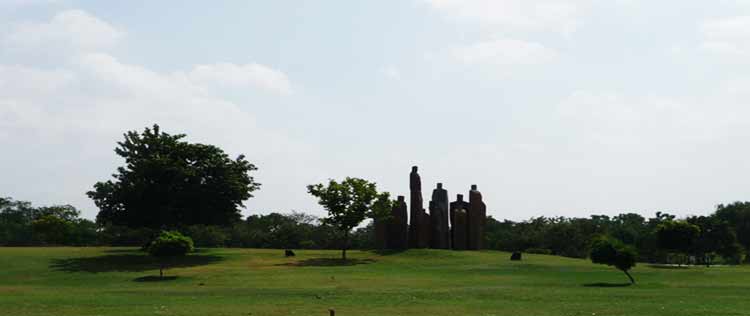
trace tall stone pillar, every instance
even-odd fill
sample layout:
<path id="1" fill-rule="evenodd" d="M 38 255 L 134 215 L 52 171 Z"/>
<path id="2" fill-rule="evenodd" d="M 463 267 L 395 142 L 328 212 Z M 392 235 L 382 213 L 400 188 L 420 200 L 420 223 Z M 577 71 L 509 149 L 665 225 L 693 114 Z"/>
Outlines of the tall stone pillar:
<path id="1" fill-rule="evenodd" d="M 467 249 L 467 233 L 468 223 L 467 214 L 469 206 L 469 203 L 463 200 L 463 194 L 457 194 L 457 200 L 451 203 L 450 204 L 450 209 L 451 237 L 451 248 L 457 250 L 463 250 Z"/>
<path id="2" fill-rule="evenodd" d="M 439 249 L 449 249 L 449 237 L 450 233 L 449 228 L 449 207 L 448 194 L 447 190 L 443 189 L 442 183 L 438 183 L 437 188 L 432 191 L 432 198 L 430 202 L 431 235 L 430 244 L 430 248 Z"/>
<path id="3" fill-rule="evenodd" d="M 407 207 L 404 196 L 398 196 L 397 200 L 393 206 L 391 212 L 391 217 L 389 221 L 389 225 L 387 227 L 387 248 L 392 249 L 406 249 L 408 246 L 408 220 Z"/>
<path id="4" fill-rule="evenodd" d="M 479 250 L 484 248 L 484 244 L 486 219 L 486 206 L 482 200 L 482 195 L 477 189 L 477 185 L 472 185 L 469 195 L 468 227 L 468 249 L 473 250 Z"/>
<path id="5" fill-rule="evenodd" d="M 387 247 L 388 221 L 381 219 L 375 219 L 373 224 L 374 228 L 375 240 L 375 249 L 386 249 Z"/>
<path id="6" fill-rule="evenodd" d="M 423 208 L 422 213 L 422 218 L 420 224 L 419 233 L 420 235 L 418 248 L 430 248 L 431 232 L 431 216 Z"/>
<path id="7" fill-rule="evenodd" d="M 409 248 L 423 248 L 425 243 L 421 239 L 425 235 L 420 230 L 422 226 L 422 222 L 424 218 L 423 200 L 421 190 L 421 179 L 418 173 L 418 166 L 413 166 L 410 175 L 410 215 L 409 238 Z"/>

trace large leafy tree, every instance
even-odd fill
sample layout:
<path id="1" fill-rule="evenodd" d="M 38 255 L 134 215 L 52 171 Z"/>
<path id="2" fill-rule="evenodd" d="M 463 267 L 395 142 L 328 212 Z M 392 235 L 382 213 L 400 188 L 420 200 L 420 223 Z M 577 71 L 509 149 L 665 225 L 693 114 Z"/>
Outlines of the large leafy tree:
<path id="1" fill-rule="evenodd" d="M 348 177 L 340 183 L 331 179 L 328 184 L 314 184 L 307 187 L 309 193 L 319 199 L 319 204 L 327 210 L 328 216 L 323 219 L 325 223 L 336 227 L 342 235 L 342 259 L 346 261 L 346 251 L 349 246 L 352 229 L 357 226 L 368 217 L 377 218 L 382 218 L 391 205 L 388 192 L 378 193 L 376 185 L 363 179 Z"/>
<path id="2" fill-rule="evenodd" d="M 728 223 L 735 232 L 738 241 L 746 250 L 750 252 L 750 202 L 735 202 L 726 205 L 722 204 L 717 206 L 715 216 L 720 219 Z"/>
<path id="3" fill-rule="evenodd" d="M 737 241 L 736 235 L 728 223 L 715 216 L 693 216 L 686 219 L 688 223 L 698 226 L 701 231 L 693 245 L 692 253 L 707 266 L 711 264 L 715 254 L 721 255 L 725 260 L 736 263 L 741 255 L 742 248 Z"/>
<path id="4" fill-rule="evenodd" d="M 114 151 L 125 160 L 125 165 L 118 168 L 113 180 L 95 183 L 94 190 L 87 193 L 100 209 L 97 220 L 101 224 L 122 225 L 132 227 L 167 228 L 182 225 L 202 224 L 209 225 L 226 225 L 240 219 L 240 207 L 260 186 L 249 173 L 258 169 L 241 155 L 235 159 L 230 159 L 220 148 L 210 145 L 190 143 L 183 140 L 185 134 L 171 135 L 161 131 L 158 124 L 141 132 L 129 131 Z"/>
<path id="5" fill-rule="evenodd" d="M 683 261 L 686 261 L 686 257 L 691 251 L 701 232 L 699 227 L 685 221 L 665 221 L 657 226 L 656 233 L 657 243 L 660 248 L 674 253 L 683 254 Z"/>

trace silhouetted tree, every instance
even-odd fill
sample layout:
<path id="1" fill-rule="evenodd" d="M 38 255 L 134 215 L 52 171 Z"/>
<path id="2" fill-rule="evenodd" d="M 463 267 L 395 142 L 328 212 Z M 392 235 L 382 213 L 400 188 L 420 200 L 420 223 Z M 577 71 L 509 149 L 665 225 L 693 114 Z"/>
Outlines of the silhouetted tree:
<path id="1" fill-rule="evenodd" d="M 240 219 L 240 208 L 245 200 L 252 197 L 252 192 L 258 189 L 260 184 L 255 182 L 249 173 L 258 169 L 241 155 L 232 161 L 220 148 L 210 145 L 188 143 L 183 140 L 185 134 L 173 135 L 162 132 L 157 124 L 139 133 L 133 131 L 126 133 L 124 141 L 119 142 L 115 152 L 124 159 L 126 164 L 118 168 L 113 180 L 95 183 L 94 190 L 87 193 L 100 209 L 97 219 L 98 223 L 139 227 L 159 228 L 198 224 L 211 225 L 228 225 Z"/>
<path id="2" fill-rule="evenodd" d="M 700 228 L 697 226 L 684 221 L 667 221 L 658 225 L 656 230 L 657 242 L 660 248 L 674 253 L 678 253 L 684 256 L 690 253 L 700 233 Z M 687 261 L 683 259 L 682 261 Z"/>
<path id="3" fill-rule="evenodd" d="M 726 222 L 732 229 L 735 232 L 738 242 L 744 247 L 745 251 L 750 250 L 750 202 L 735 202 L 727 205 L 722 204 L 718 205 L 715 214 L 716 217 Z"/>

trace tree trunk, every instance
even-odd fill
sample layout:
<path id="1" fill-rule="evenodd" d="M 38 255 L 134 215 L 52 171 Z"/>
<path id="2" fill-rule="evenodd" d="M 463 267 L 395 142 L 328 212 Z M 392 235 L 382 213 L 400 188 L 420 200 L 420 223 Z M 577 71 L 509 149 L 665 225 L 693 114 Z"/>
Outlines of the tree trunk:
<path id="1" fill-rule="evenodd" d="M 344 237 L 342 251 L 342 260 L 345 261 L 347 260 L 346 255 L 346 251 L 349 245 L 349 235 L 348 231 L 344 233 Z"/>
<path id="2" fill-rule="evenodd" d="M 628 277 L 630 280 L 631 284 L 635 284 L 635 280 L 633 278 L 629 273 L 627 270 L 622 270 Z"/>
<path id="3" fill-rule="evenodd" d="M 162 264 L 164 263 L 160 264 L 160 279 L 163 278 L 163 274 L 164 264 Z"/>

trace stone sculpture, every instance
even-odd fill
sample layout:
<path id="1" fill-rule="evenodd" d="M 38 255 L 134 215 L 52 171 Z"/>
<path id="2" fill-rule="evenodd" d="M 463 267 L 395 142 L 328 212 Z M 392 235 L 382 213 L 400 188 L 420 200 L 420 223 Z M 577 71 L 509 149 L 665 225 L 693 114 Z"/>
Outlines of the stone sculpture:
<path id="1" fill-rule="evenodd" d="M 468 221 L 467 242 L 468 242 L 467 246 L 469 250 L 479 250 L 484 248 L 484 234 L 486 222 L 486 206 L 482 200 L 482 195 L 477 189 L 477 185 L 472 185 L 469 195 Z"/>
<path id="2" fill-rule="evenodd" d="M 448 192 L 443 187 L 442 183 L 438 183 L 436 189 L 433 190 L 432 199 L 430 202 L 430 217 L 431 221 L 430 228 L 430 248 L 439 249 L 449 249 L 449 212 Z"/>
<path id="3" fill-rule="evenodd" d="M 459 208 L 454 210 L 453 215 L 453 250 L 464 250 L 468 249 L 467 244 L 467 230 L 466 232 L 468 222 L 467 221 L 467 210 L 463 208 Z"/>
<path id="4" fill-rule="evenodd" d="M 391 214 L 387 227 L 387 239 L 386 246 L 390 249 L 406 249 L 408 246 L 408 222 L 407 207 L 404 196 L 398 196 L 397 200 L 392 207 Z"/>
<path id="5" fill-rule="evenodd" d="M 463 200 L 463 194 L 457 194 L 457 200 L 450 203 L 450 213 L 449 213 L 451 228 L 451 237 L 450 237 L 452 249 L 461 250 L 467 249 L 466 239 L 467 229 L 467 221 L 465 217 L 469 207 L 469 203 Z M 462 215 L 463 217 L 459 223 L 457 216 L 457 211 L 462 211 Z"/>
<path id="6" fill-rule="evenodd" d="M 387 220 L 376 218 L 374 221 L 375 246 L 376 249 L 387 249 L 388 224 Z"/>
<path id="7" fill-rule="evenodd" d="M 410 215 L 409 238 L 409 248 L 422 248 L 426 247 L 427 242 L 423 241 L 425 233 L 420 231 L 423 225 L 424 215 L 423 202 L 421 190 L 421 179 L 418 173 L 418 166 L 413 166 L 410 175 Z"/>
<path id="8" fill-rule="evenodd" d="M 420 236 L 418 246 L 420 248 L 430 248 L 431 232 L 431 216 L 423 208 L 422 212 L 419 231 Z"/>

